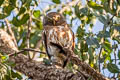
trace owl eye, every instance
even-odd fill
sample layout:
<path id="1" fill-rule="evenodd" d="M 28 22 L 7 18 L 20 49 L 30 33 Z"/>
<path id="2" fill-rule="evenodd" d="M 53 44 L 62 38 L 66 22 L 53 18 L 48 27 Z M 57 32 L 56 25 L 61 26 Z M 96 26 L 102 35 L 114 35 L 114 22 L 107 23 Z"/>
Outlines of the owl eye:
<path id="1" fill-rule="evenodd" d="M 56 21 L 57 21 L 61 18 L 59 17 L 61 16 L 57 15 L 52 18 Z"/>

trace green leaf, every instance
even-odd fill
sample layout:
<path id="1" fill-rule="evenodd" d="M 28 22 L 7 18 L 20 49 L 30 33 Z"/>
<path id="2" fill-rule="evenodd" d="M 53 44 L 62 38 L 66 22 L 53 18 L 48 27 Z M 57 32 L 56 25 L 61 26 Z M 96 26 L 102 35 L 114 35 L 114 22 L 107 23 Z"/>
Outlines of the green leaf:
<path id="1" fill-rule="evenodd" d="M 104 24 L 105 24 L 107 20 L 105 18 L 103 15 L 100 15 L 98 19 L 99 19 L 99 21 L 103 23 Z"/>
<path id="2" fill-rule="evenodd" d="M 38 7 L 38 2 L 35 0 L 36 7 L 37 5 Z"/>
<path id="3" fill-rule="evenodd" d="M 20 23 L 21 25 L 26 23 L 27 22 L 29 18 L 29 14 L 27 12 L 26 15 L 25 13 L 20 21 Z"/>
<path id="4" fill-rule="evenodd" d="M 16 0 L 9 0 L 10 4 L 12 4 L 14 7 L 16 4 Z"/>
<path id="5" fill-rule="evenodd" d="M 111 45 L 109 41 L 106 39 L 104 42 L 103 47 L 105 50 L 106 51 L 110 54 L 112 51 Z"/>
<path id="6" fill-rule="evenodd" d="M 4 14 L 0 14 L 0 19 L 3 19 L 7 17 L 8 16 Z"/>
<path id="7" fill-rule="evenodd" d="M 26 0 L 21 0 L 22 4 L 23 5 L 28 1 Z"/>
<path id="8" fill-rule="evenodd" d="M 0 0 L 0 6 L 3 4 L 4 0 Z"/>
<path id="9" fill-rule="evenodd" d="M 71 15 L 72 15 L 72 11 L 71 10 L 69 11 L 65 10 L 67 11 L 64 11 L 64 15 L 68 15 L 66 14 Z"/>
<path id="10" fill-rule="evenodd" d="M 86 7 L 84 7 L 80 9 L 79 12 L 80 13 L 84 14 L 85 15 L 89 14 L 88 13 L 88 8 Z"/>
<path id="11" fill-rule="evenodd" d="M 100 58 L 99 63 L 103 63 L 105 60 L 104 56 L 103 58 Z"/>
<path id="12" fill-rule="evenodd" d="M 35 10 L 33 13 L 33 14 L 35 18 L 39 18 L 40 16 L 40 10 Z"/>
<path id="13" fill-rule="evenodd" d="M 88 15 L 89 12 L 87 7 L 81 8 L 81 3 L 77 3 L 75 6 L 75 14 L 81 21 L 81 18 L 84 18 L 85 20 L 84 16 L 85 18 L 85 15 Z M 89 18 L 86 17 L 87 20 Z M 81 22 L 83 23 L 82 20 Z"/>
<path id="14" fill-rule="evenodd" d="M 5 29 L 4 28 L 4 22 L 2 22 L 1 28 Z"/>
<path id="15" fill-rule="evenodd" d="M 107 69 L 112 73 L 120 73 L 120 70 L 116 64 L 108 63 L 107 65 Z"/>
<path id="16" fill-rule="evenodd" d="M 90 45 L 97 45 L 95 46 L 100 47 L 99 43 L 97 39 L 92 37 L 88 37 L 86 40 L 87 44 Z"/>
<path id="17" fill-rule="evenodd" d="M 96 4 L 96 3 L 92 1 L 88 1 L 88 6 L 94 9 L 99 10 L 104 8 L 100 5 L 98 4 Z"/>
<path id="18" fill-rule="evenodd" d="M 113 26 L 112 30 L 113 29 L 114 31 L 114 29 L 118 31 L 119 33 L 120 31 L 120 26 Z M 118 23 L 119 23 L 119 22 L 118 21 Z"/>
<path id="19" fill-rule="evenodd" d="M 4 78 L 6 78 L 2 80 L 12 80 L 11 77 L 12 76 L 7 75 L 6 74 Z"/>
<path id="20" fill-rule="evenodd" d="M 78 40 L 81 40 L 81 37 L 82 39 L 85 34 L 85 30 L 79 26 L 77 30 L 77 34 Z"/>
<path id="21" fill-rule="evenodd" d="M 36 31 L 33 36 L 32 34 L 31 37 L 30 43 L 36 45 L 36 44 L 41 38 L 42 37 L 38 35 L 41 33 L 41 30 L 36 30 Z"/>
<path id="22" fill-rule="evenodd" d="M 103 37 L 107 38 L 110 37 L 110 32 L 109 31 L 105 31 L 103 34 L 103 31 L 101 31 L 97 34 L 97 38 L 98 37 L 102 38 Z"/>
<path id="23" fill-rule="evenodd" d="M 25 7 L 21 7 L 19 12 L 17 16 L 21 15 L 22 14 L 26 11 L 26 8 Z"/>
<path id="24" fill-rule="evenodd" d="M 94 50 L 91 46 L 88 50 L 89 55 L 90 57 L 89 56 L 91 62 L 92 61 L 94 60 L 94 55 L 93 54 Z"/>
<path id="25" fill-rule="evenodd" d="M 120 6 L 120 0 L 117 0 L 117 1 Z"/>
<path id="26" fill-rule="evenodd" d="M 75 13 L 78 18 L 80 18 L 79 7 L 79 5 L 77 3 L 75 6 Z"/>
<path id="27" fill-rule="evenodd" d="M 12 25 L 19 26 L 21 25 L 18 19 L 16 18 L 18 17 L 13 17 L 12 23 L 14 24 Z"/>
<path id="28" fill-rule="evenodd" d="M 88 47 L 87 43 L 83 40 L 84 41 L 81 41 L 80 45 L 81 43 L 80 47 L 81 46 L 80 50 L 83 52 L 87 52 L 88 51 Z"/>
<path id="29" fill-rule="evenodd" d="M 112 11 L 110 7 L 109 4 L 110 6 L 109 1 L 105 0 L 103 3 L 103 7 L 105 11 L 114 15 L 115 13 L 116 15 L 116 10 L 114 8 Z"/>
<path id="30" fill-rule="evenodd" d="M 35 25 L 36 25 L 38 29 L 42 30 L 43 28 L 42 21 L 38 19 L 32 19 L 34 23 L 35 21 Z"/>
<path id="31" fill-rule="evenodd" d="M 9 58 L 9 56 L 7 55 L 3 55 L 5 56 L 1 56 L 2 61 L 4 62 L 8 60 Z"/>
<path id="32" fill-rule="evenodd" d="M 20 80 L 22 80 L 22 75 L 19 74 L 21 73 L 15 72 L 12 70 L 11 69 L 12 78 L 16 78 Z"/>
<path id="33" fill-rule="evenodd" d="M 60 4 L 62 2 L 59 0 L 53 0 L 51 1 L 57 4 Z"/>
<path id="34" fill-rule="evenodd" d="M 10 15 L 11 11 L 15 8 L 11 5 L 7 5 L 9 6 L 5 6 L 3 9 L 3 12 L 7 14 L 8 15 Z"/>
<path id="35" fill-rule="evenodd" d="M 28 10 L 30 7 L 31 2 L 32 4 L 32 0 L 26 0 L 25 5 L 27 8 Z"/>
<path id="36" fill-rule="evenodd" d="M 14 17 L 12 21 L 12 22 L 15 26 L 19 26 L 24 24 L 28 21 L 29 17 L 29 14 L 27 13 L 25 14 L 24 14 L 20 20 L 18 19 L 16 18 L 18 17 Z"/>
<path id="37" fill-rule="evenodd" d="M 120 45 L 120 39 L 118 35 L 117 37 L 113 37 L 113 40 L 116 40 Z"/>

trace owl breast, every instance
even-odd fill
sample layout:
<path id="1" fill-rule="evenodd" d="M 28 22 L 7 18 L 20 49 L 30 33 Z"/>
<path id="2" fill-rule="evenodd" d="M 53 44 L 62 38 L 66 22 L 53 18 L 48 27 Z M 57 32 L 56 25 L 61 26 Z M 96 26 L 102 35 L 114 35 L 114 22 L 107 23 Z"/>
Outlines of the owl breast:
<path id="1" fill-rule="evenodd" d="M 58 48 L 50 44 L 51 42 L 54 43 L 61 45 L 62 47 L 66 47 L 70 49 L 73 49 L 74 41 L 74 35 L 71 29 L 66 25 L 67 26 L 52 26 L 54 27 L 50 26 L 52 27 L 48 26 L 43 27 L 45 28 L 46 40 L 47 40 L 45 44 L 47 44 L 47 48 L 46 46 L 48 53 L 46 54 L 50 55 L 50 60 L 51 58 L 52 62 L 58 62 L 62 63 L 62 61 L 66 58 L 63 54 L 59 53 L 60 51 Z"/>

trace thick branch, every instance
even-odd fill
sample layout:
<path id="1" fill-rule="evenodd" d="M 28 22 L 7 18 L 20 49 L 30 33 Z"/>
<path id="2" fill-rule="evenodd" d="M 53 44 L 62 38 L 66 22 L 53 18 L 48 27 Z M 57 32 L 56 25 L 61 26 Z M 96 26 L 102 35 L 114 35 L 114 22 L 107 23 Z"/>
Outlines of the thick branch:
<path id="1" fill-rule="evenodd" d="M 13 68 L 23 73 L 33 80 L 86 80 L 82 74 L 78 73 L 74 73 L 68 70 L 57 68 L 56 68 L 53 66 L 48 66 L 41 62 L 33 61 L 35 60 L 30 60 L 22 54 L 17 54 L 19 55 L 10 57 L 10 61 L 12 61 L 16 63 L 16 66 Z"/>
<path id="2" fill-rule="evenodd" d="M 91 67 L 86 63 L 81 61 L 80 59 L 75 56 L 71 56 L 71 60 L 72 62 L 82 68 L 79 70 L 83 71 L 89 75 L 95 80 L 110 80 L 108 78 L 104 78 L 106 77 L 104 76 L 100 73 Z"/>
<path id="3" fill-rule="evenodd" d="M 91 75 L 89 76 L 93 78 L 91 79 L 98 80 L 108 80 L 110 79 L 106 78 L 101 74 L 93 68 L 91 67 L 86 63 L 79 59 L 79 57 L 77 57 L 73 51 L 65 47 L 62 47 L 61 45 L 54 43 L 51 42 L 51 46 L 52 45 L 60 49 L 64 50 L 64 51 L 67 55 L 68 58 L 72 63 L 77 65 L 80 69 L 79 71 L 84 72 L 88 75 Z"/>

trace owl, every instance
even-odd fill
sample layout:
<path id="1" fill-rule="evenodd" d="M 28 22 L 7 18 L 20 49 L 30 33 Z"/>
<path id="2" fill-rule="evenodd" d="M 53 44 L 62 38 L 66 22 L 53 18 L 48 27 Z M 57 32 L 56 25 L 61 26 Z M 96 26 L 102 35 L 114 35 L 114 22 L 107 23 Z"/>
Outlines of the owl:
<path id="1" fill-rule="evenodd" d="M 62 48 L 63 47 L 67 48 L 71 50 L 74 50 L 75 45 L 74 38 L 74 34 L 69 26 L 65 20 L 65 18 L 60 13 L 56 12 L 51 12 L 49 13 L 44 17 L 43 22 L 43 28 L 44 26 L 43 33 L 43 41 L 46 51 L 47 54 L 52 63 L 56 65 L 64 68 L 66 65 L 68 61 L 68 59 L 67 55 Z M 61 46 L 56 45 L 58 44 Z"/>

